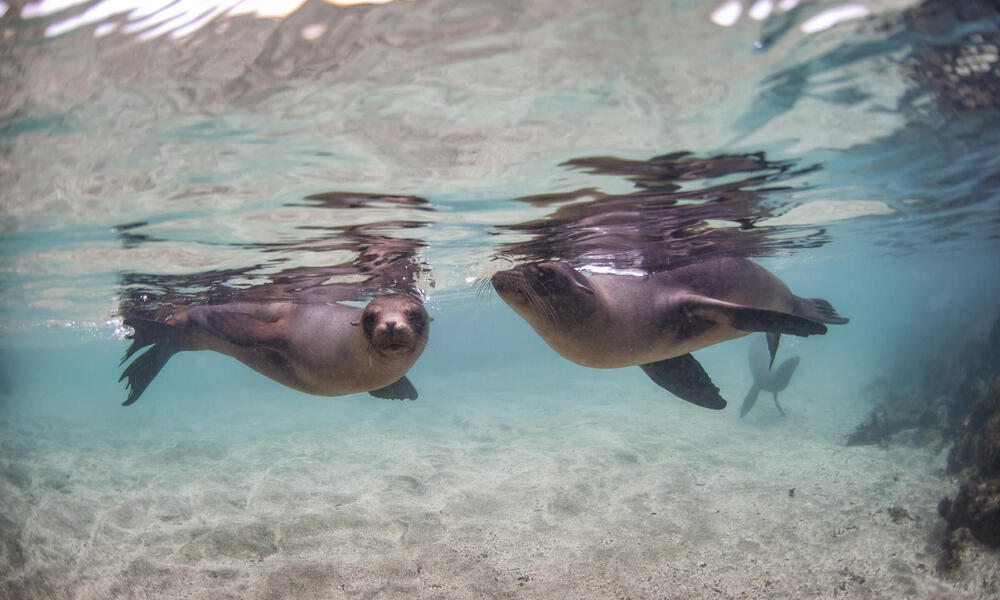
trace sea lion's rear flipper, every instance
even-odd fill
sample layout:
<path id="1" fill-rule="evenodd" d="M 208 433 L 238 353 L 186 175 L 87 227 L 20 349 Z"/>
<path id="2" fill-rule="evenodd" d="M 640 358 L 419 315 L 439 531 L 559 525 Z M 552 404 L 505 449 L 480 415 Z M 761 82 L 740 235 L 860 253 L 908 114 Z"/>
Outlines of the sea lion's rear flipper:
<path id="1" fill-rule="evenodd" d="M 796 298 L 797 302 L 796 312 L 806 318 L 826 323 L 835 324 L 846 324 L 850 319 L 839 316 L 836 311 L 829 302 L 823 299 L 815 298 Z"/>
<path id="2" fill-rule="evenodd" d="M 124 324 L 132 328 L 133 332 L 130 337 L 134 340 L 121 362 L 123 363 L 140 349 L 146 346 L 152 346 L 136 358 L 123 372 L 118 381 L 127 380 L 128 397 L 122 405 L 127 406 L 133 404 L 141 395 L 162 368 L 174 354 L 180 350 L 180 338 L 178 332 L 172 327 L 164 323 L 143 319 L 125 319 Z"/>
<path id="3" fill-rule="evenodd" d="M 690 353 L 678 357 L 640 365 L 640 367 L 655 383 L 684 400 L 703 407 L 717 410 L 725 408 L 727 404 L 720 394 L 718 389 L 698 362 Z"/>
<path id="4" fill-rule="evenodd" d="M 132 333 L 125 338 L 133 341 L 118 364 L 122 365 L 138 351 L 143 348 L 157 343 L 170 335 L 170 327 L 164 323 L 150 319 L 144 318 L 126 318 L 123 322 L 124 325 L 132 329 Z"/>
<path id="5" fill-rule="evenodd" d="M 418 393 L 414 385 L 410 382 L 405 375 L 395 382 L 385 387 L 370 391 L 369 394 L 375 397 L 384 399 L 401 400 L 405 399 L 414 400 L 418 397 Z"/>
<path id="6" fill-rule="evenodd" d="M 740 410 L 740 418 L 743 418 L 754 406 L 757 400 L 761 387 L 756 380 L 745 397 Z"/>
<path id="7" fill-rule="evenodd" d="M 780 341 L 780 332 L 766 332 L 766 339 L 770 356 L 768 367 L 769 371 L 773 366 L 773 364 Z"/>
<path id="8" fill-rule="evenodd" d="M 801 336 L 826 333 L 827 329 L 821 322 L 793 314 L 767 309 L 758 308 L 702 297 L 688 299 L 689 304 L 688 313 L 693 316 L 717 322 L 727 322 L 735 329 L 753 332 L 783 333 Z M 769 339 L 769 351 L 771 345 Z"/>
<path id="9" fill-rule="evenodd" d="M 281 313 L 275 310 L 267 310 L 263 307 L 257 310 L 222 306 L 205 305 L 191 309 L 188 314 L 190 319 L 203 329 L 219 338 L 238 346 L 281 347 L 285 328 L 281 322 Z"/>

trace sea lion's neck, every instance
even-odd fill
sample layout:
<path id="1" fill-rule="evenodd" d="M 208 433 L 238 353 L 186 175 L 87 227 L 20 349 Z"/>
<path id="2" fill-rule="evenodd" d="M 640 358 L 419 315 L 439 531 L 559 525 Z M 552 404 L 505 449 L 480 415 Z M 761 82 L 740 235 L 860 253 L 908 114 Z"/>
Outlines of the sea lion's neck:
<path id="1" fill-rule="evenodd" d="M 600 292 L 596 290 L 594 294 L 587 294 L 579 292 L 548 298 L 541 301 L 532 310 L 526 319 L 535 331 L 558 353 L 572 360 L 577 360 L 573 355 L 582 342 L 589 345 L 589 338 L 597 325 L 603 322 L 603 312 L 599 308 L 604 299 Z"/>

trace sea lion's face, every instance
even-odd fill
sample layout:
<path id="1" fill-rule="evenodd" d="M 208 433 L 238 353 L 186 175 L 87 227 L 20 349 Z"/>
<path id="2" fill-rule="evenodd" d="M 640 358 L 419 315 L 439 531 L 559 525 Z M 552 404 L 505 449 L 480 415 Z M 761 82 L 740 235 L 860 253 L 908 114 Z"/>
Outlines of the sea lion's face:
<path id="1" fill-rule="evenodd" d="M 533 324 L 540 320 L 547 321 L 555 321 L 557 316 L 568 316 L 585 309 L 594 293 L 584 276 L 566 263 L 536 263 L 521 265 L 509 270 L 495 273 L 490 281 L 500 297 L 520 315 Z"/>
<path id="2" fill-rule="evenodd" d="M 363 312 L 361 322 L 363 334 L 375 352 L 387 357 L 402 356 L 421 351 L 426 344 L 430 318 L 421 303 L 412 297 L 403 295 L 381 296 L 371 301 Z"/>

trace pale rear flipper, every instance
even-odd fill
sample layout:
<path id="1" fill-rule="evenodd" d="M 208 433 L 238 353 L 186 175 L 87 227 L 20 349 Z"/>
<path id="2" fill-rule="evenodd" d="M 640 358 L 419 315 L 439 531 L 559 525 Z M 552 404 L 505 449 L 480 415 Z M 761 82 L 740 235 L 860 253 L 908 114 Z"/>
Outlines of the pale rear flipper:
<path id="1" fill-rule="evenodd" d="M 767 382 L 763 384 L 763 388 L 775 393 L 782 391 L 788 386 L 790 379 L 797 367 L 800 361 L 800 357 L 796 356 L 787 360 L 769 374 Z"/>
<path id="2" fill-rule="evenodd" d="M 744 417 L 755 405 L 758 394 L 762 389 L 773 393 L 776 408 L 782 416 L 786 415 L 778 402 L 777 394 L 788 386 L 791 377 L 795 371 L 800 361 L 798 355 L 785 361 L 778 367 L 772 370 L 767 369 L 767 357 L 764 353 L 763 346 L 755 343 L 751 346 L 750 357 L 750 367 L 754 380 L 753 384 L 741 406 L 740 417 Z"/>
<path id="3" fill-rule="evenodd" d="M 744 399 L 740 411 L 740 418 L 743 418 L 752 409 L 756 402 L 761 388 L 759 384 L 755 382 Z"/>
<path id="4" fill-rule="evenodd" d="M 778 402 L 778 395 L 777 393 L 773 393 L 774 402 L 777 409 L 782 417 L 786 416 L 786 414 Z"/>

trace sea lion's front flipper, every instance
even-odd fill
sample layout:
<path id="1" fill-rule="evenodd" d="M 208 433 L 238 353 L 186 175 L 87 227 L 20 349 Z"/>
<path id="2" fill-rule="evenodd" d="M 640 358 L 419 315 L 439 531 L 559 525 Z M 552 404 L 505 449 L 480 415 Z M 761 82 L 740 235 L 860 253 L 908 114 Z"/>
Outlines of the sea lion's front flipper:
<path id="1" fill-rule="evenodd" d="M 403 400 L 405 399 L 414 400 L 418 397 L 418 393 L 414 385 L 410 382 L 405 375 L 395 382 L 385 387 L 370 391 L 369 394 L 375 397 L 384 399 Z"/>
<path id="2" fill-rule="evenodd" d="M 189 310 L 189 318 L 205 330 L 221 339 L 238 346 L 250 346 L 279 347 L 282 343 L 283 336 L 285 332 L 280 313 L 272 310 L 246 310 L 242 308 L 206 305 Z"/>
<path id="3" fill-rule="evenodd" d="M 655 383 L 684 400 L 703 407 L 717 410 L 725 408 L 727 404 L 720 394 L 718 389 L 698 362 L 690 353 L 678 357 L 640 365 L 640 367 Z"/>

